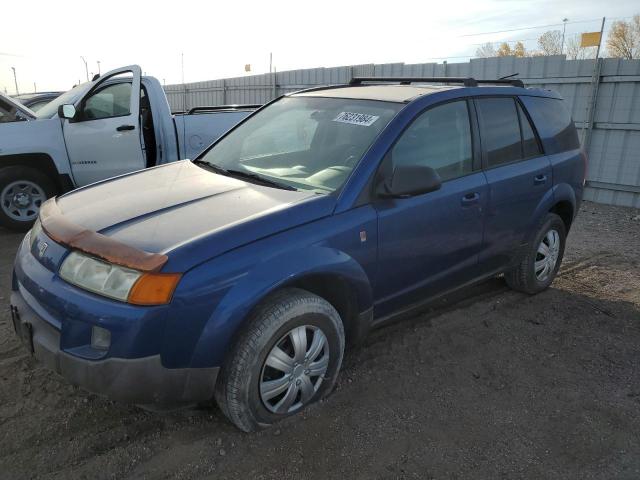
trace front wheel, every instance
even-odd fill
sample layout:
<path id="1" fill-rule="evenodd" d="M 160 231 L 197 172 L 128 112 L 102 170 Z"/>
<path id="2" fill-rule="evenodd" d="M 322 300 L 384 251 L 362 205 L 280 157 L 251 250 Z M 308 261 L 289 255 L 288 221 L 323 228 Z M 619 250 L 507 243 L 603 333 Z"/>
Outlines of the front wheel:
<path id="1" fill-rule="evenodd" d="M 217 383 L 216 400 L 224 414 L 240 429 L 247 432 L 268 426 L 288 416 L 298 413 L 308 405 L 327 395 L 334 387 L 342 361 L 345 344 L 343 324 L 335 308 L 322 298 L 301 289 L 285 289 L 266 300 L 255 312 L 224 365 Z"/>
<path id="2" fill-rule="evenodd" d="M 523 258 L 517 267 L 505 273 L 505 280 L 512 289 L 530 294 L 535 294 L 547 288 L 553 281 L 560 267 L 564 253 L 566 238 L 566 228 L 562 219 L 557 214 L 549 213 L 541 222 L 532 241 L 528 246 Z"/>
<path id="3" fill-rule="evenodd" d="M 55 188 L 51 180 L 43 173 L 30 167 L 18 166 L 13 166 L 0 169 L 0 225 L 15 231 L 25 231 L 29 229 L 37 218 L 40 207 L 46 199 L 55 195 Z"/>

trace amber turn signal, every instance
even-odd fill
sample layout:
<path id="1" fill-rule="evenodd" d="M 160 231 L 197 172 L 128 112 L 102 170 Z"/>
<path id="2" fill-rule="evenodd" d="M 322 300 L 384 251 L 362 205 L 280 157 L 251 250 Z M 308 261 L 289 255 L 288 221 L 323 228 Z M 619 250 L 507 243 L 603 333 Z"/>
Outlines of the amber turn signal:
<path id="1" fill-rule="evenodd" d="M 174 291 L 181 277 L 180 273 L 145 273 L 136 281 L 131 290 L 128 297 L 128 303 L 139 305 L 157 305 L 166 304 L 170 302 Z"/>

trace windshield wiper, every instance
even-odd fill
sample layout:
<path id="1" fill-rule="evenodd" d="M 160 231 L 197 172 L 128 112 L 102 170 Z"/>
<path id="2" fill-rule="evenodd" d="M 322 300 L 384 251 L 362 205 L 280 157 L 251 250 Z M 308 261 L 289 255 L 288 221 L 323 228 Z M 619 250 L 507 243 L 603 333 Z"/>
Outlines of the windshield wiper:
<path id="1" fill-rule="evenodd" d="M 278 182 L 254 173 L 238 170 L 230 169 L 226 169 L 218 165 L 202 160 L 194 160 L 193 163 L 200 165 L 218 174 L 233 177 L 251 180 L 255 183 L 258 183 L 286 190 L 297 191 L 296 188 L 289 185 Z"/>
<path id="2" fill-rule="evenodd" d="M 231 169 L 226 170 L 228 175 L 256 181 L 259 183 L 281 189 L 293 191 L 298 191 L 295 187 L 282 183 L 276 181 L 260 175 L 255 173 Z"/>
<path id="3" fill-rule="evenodd" d="M 203 160 L 193 160 L 193 163 L 198 165 L 202 165 L 203 167 L 208 169 L 214 172 L 219 174 L 228 176 L 228 171 L 222 167 L 219 166 L 215 164 L 213 164 Z"/>

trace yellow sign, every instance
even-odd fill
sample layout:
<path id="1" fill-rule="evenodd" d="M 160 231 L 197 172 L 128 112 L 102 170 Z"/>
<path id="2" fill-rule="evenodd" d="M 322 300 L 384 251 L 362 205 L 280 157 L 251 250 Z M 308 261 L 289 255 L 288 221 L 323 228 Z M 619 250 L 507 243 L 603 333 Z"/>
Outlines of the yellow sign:
<path id="1" fill-rule="evenodd" d="M 601 36 L 601 32 L 590 32 L 586 33 L 581 33 L 581 42 L 580 47 L 588 47 L 597 46 L 600 44 Z"/>

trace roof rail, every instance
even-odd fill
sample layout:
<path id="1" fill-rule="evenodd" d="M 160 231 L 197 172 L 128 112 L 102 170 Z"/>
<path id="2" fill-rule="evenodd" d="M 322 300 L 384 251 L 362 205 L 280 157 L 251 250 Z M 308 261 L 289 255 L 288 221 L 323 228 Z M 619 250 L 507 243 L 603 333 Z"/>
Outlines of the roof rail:
<path id="1" fill-rule="evenodd" d="M 254 110 L 255 110 L 264 106 L 260 104 L 235 104 L 233 105 L 205 106 L 200 106 L 194 107 L 188 110 L 188 114 L 207 112 L 226 111 Z"/>
<path id="2" fill-rule="evenodd" d="M 402 85 L 408 85 L 412 83 L 437 82 L 438 83 L 461 83 L 466 87 L 475 87 L 481 84 L 506 84 L 518 87 L 524 87 L 523 81 L 516 79 L 479 80 L 469 77 L 355 77 L 350 81 L 349 86 L 360 85 L 366 82 L 383 83 L 392 82 L 396 82 Z"/>

